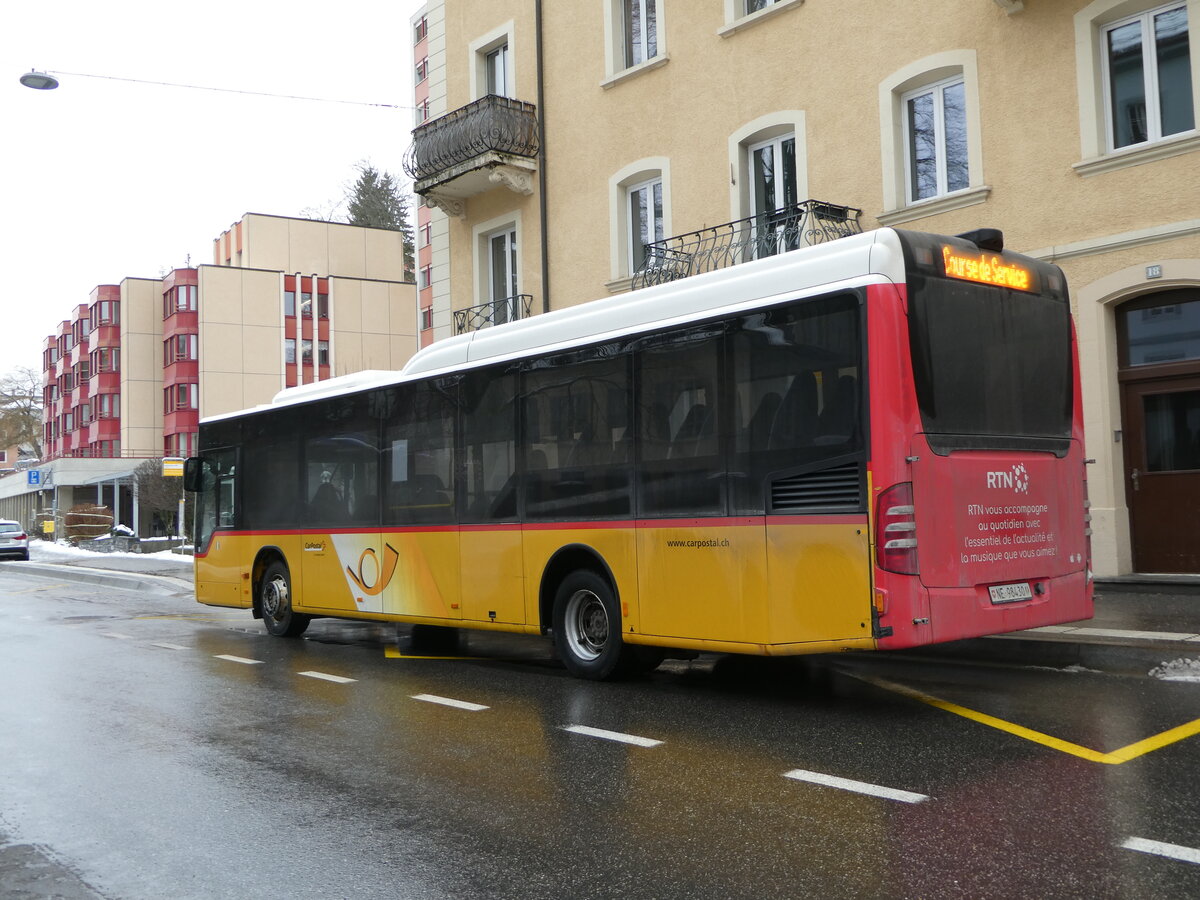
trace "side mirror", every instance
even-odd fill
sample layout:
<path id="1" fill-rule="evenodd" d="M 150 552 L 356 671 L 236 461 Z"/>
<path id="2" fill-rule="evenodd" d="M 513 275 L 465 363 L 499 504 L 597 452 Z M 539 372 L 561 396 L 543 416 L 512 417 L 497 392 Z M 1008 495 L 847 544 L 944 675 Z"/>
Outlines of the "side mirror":
<path id="1" fill-rule="evenodd" d="M 203 475 L 205 460 L 201 457 L 189 457 L 184 464 L 183 486 L 185 491 L 195 493 L 203 490 Z"/>

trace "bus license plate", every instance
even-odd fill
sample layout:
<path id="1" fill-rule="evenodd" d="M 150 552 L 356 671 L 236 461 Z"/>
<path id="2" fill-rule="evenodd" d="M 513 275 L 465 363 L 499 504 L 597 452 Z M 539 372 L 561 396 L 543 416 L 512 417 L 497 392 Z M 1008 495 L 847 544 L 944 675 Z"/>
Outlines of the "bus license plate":
<path id="1" fill-rule="evenodd" d="M 991 603 L 996 604 L 1009 603 L 1032 599 L 1032 592 L 1029 583 L 1015 583 L 1013 584 L 994 585 L 988 587 Z"/>

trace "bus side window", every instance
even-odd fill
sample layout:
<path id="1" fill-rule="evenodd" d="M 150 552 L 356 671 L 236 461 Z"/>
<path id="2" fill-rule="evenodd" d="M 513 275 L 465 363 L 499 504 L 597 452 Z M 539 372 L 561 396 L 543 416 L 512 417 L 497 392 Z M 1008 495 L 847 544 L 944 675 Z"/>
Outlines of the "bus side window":
<path id="1" fill-rule="evenodd" d="M 516 430 L 515 409 L 516 376 L 499 368 L 472 372 L 464 379 L 462 396 L 463 470 L 463 520 L 469 522 L 510 521 L 516 518 L 515 439 Z"/>
<path id="2" fill-rule="evenodd" d="M 653 337 L 637 355 L 639 377 L 637 391 L 639 466 L 638 514 L 720 515 L 725 512 L 724 475 L 727 469 L 720 445 L 720 406 L 717 383 L 723 340 L 719 331 L 703 326 L 683 332 Z"/>
<path id="3" fill-rule="evenodd" d="M 401 387 L 385 432 L 385 448 L 388 454 L 386 503 L 384 513 L 384 525 L 447 524 L 455 522 L 454 497 L 454 442 L 457 401 L 457 380 L 439 379 L 434 381 Z"/>

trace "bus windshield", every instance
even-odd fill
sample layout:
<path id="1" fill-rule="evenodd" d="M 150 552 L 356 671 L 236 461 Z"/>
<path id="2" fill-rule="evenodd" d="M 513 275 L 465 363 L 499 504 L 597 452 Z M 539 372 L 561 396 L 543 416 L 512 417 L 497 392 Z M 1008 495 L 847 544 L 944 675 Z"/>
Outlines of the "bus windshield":
<path id="1" fill-rule="evenodd" d="M 934 449 L 1029 446 L 1040 444 L 1061 454 L 1070 438 L 1073 401 L 1069 309 L 1065 299 L 1052 295 L 929 277 L 919 280 L 909 297 L 910 340 L 917 397 L 924 428 Z M 995 438 L 1019 439 L 998 442 Z"/>

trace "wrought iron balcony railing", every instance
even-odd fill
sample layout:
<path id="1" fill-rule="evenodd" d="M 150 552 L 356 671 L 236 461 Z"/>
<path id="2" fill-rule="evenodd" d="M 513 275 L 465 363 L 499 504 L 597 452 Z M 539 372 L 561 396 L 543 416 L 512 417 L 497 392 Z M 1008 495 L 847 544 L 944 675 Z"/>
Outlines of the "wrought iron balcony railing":
<path id="1" fill-rule="evenodd" d="M 644 260 L 633 278 L 633 289 L 659 284 L 777 254 L 802 247 L 826 242 L 861 232 L 861 209 L 815 200 L 806 201 L 747 218 L 668 238 L 644 245 Z"/>
<path id="2" fill-rule="evenodd" d="M 503 162 L 503 157 L 519 157 L 530 160 L 536 158 L 539 148 L 536 107 L 532 104 L 495 95 L 489 95 L 419 126 L 413 132 L 413 141 L 403 160 L 403 169 L 415 181 L 415 190 L 420 193 L 454 177 L 475 162 Z"/>
<path id="3" fill-rule="evenodd" d="M 520 294 L 482 304 L 462 310 L 454 311 L 455 334 L 460 334 L 529 317 L 532 310 L 532 295 Z"/>

